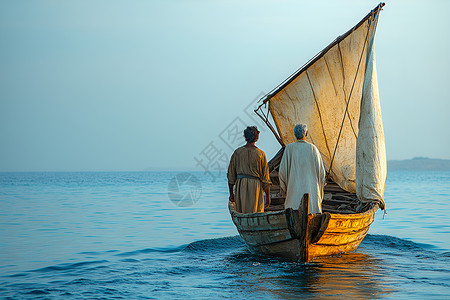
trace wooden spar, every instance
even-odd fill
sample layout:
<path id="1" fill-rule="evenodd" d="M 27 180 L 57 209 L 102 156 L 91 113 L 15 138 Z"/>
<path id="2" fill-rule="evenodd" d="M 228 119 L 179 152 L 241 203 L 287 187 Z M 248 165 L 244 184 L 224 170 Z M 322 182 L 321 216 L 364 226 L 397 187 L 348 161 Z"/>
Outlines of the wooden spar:
<path id="1" fill-rule="evenodd" d="M 326 54 L 330 49 L 343 40 L 349 35 L 362 25 L 365 21 L 384 6 L 386 4 L 382 2 L 370 12 L 357 24 L 352 28 L 342 35 L 338 37 L 331 43 L 299 69 L 279 85 L 263 97 L 261 98 L 262 102 L 259 107 L 254 111 L 260 110 L 263 105 L 271 98 L 281 90 L 291 83 L 291 82 L 312 65 Z"/>
<path id="2" fill-rule="evenodd" d="M 301 261 L 308 261 L 308 247 L 309 243 L 308 226 L 309 194 L 304 194 L 302 198 L 300 206 L 300 210 L 294 210 L 291 208 L 286 208 L 286 217 L 289 230 L 291 237 L 298 239 L 299 243 L 299 247 L 293 252 L 299 252 L 294 255 L 298 255 L 297 259 Z"/>
<path id="3" fill-rule="evenodd" d="M 305 261 L 305 262 L 309 260 L 308 251 L 309 246 L 310 242 L 310 234 L 308 226 L 309 222 L 308 223 L 309 205 L 310 199 L 309 194 L 304 194 L 302 198 L 300 206 L 301 208 L 300 212 L 301 218 L 300 217 L 301 223 L 301 228 L 303 229 L 300 236 L 300 261 Z"/>
<path id="4" fill-rule="evenodd" d="M 257 111 L 259 110 L 261 106 L 254 110 L 254 111 L 264 122 L 269 128 L 271 130 L 275 137 L 282 147 L 285 147 L 285 145 L 282 140 L 280 136 L 279 136 L 277 132 L 270 123 L 267 117 L 262 115 Z"/>

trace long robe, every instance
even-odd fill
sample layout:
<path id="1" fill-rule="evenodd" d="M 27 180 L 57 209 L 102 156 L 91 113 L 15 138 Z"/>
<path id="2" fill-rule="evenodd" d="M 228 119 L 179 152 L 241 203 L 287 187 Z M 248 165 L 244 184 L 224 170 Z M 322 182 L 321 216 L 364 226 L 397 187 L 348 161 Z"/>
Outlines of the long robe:
<path id="1" fill-rule="evenodd" d="M 285 208 L 299 209 L 301 200 L 304 194 L 308 193 L 310 197 L 309 209 L 309 213 L 322 213 L 322 207 L 323 191 L 325 180 L 325 171 L 321 155 L 316 146 L 304 141 L 300 140 L 286 146 L 280 165 L 279 173 L 280 185 L 281 190 L 286 193 Z"/>
<path id="2" fill-rule="evenodd" d="M 230 160 L 227 176 L 229 183 L 235 185 L 235 210 L 238 212 L 245 213 L 264 212 L 264 192 L 271 184 L 269 176 L 269 170 L 265 153 L 261 150 L 255 147 L 244 147 L 244 146 L 235 150 Z M 256 177 L 257 178 L 237 178 L 237 175 L 244 175 Z"/>

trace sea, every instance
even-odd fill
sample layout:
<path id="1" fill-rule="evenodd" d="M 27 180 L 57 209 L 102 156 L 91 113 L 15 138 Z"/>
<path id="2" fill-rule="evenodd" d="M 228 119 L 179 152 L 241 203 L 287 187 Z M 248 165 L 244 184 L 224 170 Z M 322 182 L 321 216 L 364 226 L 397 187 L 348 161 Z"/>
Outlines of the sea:
<path id="1" fill-rule="evenodd" d="M 200 172 L 66 172 L 0 173 L 0 299 L 200 299 L 222 298 L 243 299 L 289 299 L 293 298 L 326 299 L 450 299 L 450 172 L 393 171 L 388 173 L 385 195 L 386 212 L 379 210 L 367 236 L 356 251 L 303 263 L 251 253 L 238 235 L 227 210 L 228 189 L 225 175 Z"/>

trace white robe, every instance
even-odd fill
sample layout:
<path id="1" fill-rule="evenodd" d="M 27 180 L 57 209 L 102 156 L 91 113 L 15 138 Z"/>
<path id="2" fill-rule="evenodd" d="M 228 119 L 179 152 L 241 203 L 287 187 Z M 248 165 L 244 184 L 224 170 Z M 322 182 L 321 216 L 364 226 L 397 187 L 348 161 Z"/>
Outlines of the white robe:
<path id="1" fill-rule="evenodd" d="M 304 141 L 297 141 L 286 146 L 281 162 L 279 170 L 280 188 L 286 195 L 285 208 L 299 209 L 302 197 L 306 193 L 310 195 L 309 213 L 322 213 L 322 207 L 323 191 L 325 180 L 325 171 L 321 155 L 316 146 Z"/>

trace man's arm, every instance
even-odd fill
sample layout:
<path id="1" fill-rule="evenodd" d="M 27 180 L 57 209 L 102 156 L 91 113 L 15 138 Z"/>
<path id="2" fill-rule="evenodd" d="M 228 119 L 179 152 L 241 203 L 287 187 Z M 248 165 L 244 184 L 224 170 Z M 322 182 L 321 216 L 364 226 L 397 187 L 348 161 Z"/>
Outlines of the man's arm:
<path id="1" fill-rule="evenodd" d="M 272 183 L 270 179 L 269 170 L 269 169 L 266 156 L 264 152 L 262 152 L 262 158 L 261 163 L 263 167 L 262 170 L 262 175 L 261 182 L 266 198 L 265 196 L 265 201 L 264 208 L 268 208 L 269 207 L 271 202 L 270 193 L 270 187 Z"/>
<path id="2" fill-rule="evenodd" d="M 233 191 L 233 187 L 237 179 L 236 168 L 235 156 L 235 152 L 234 152 L 230 160 L 230 162 L 228 168 L 227 175 L 229 190 L 229 201 L 234 202 L 235 202 L 234 192 Z"/>
<path id="3" fill-rule="evenodd" d="M 231 202 L 235 202 L 234 194 L 233 189 L 234 184 L 228 183 L 229 189 L 229 195 L 230 193 L 229 200 Z"/>
<path id="4" fill-rule="evenodd" d="M 287 155 L 288 157 L 287 151 L 288 153 L 287 147 L 286 147 L 282 156 L 281 162 L 280 163 L 278 177 L 279 177 L 280 189 L 281 193 L 285 198 L 287 190 L 288 175 L 287 168 L 288 170 L 287 162 Z"/>
<path id="5" fill-rule="evenodd" d="M 315 148 L 316 160 L 318 165 L 319 177 L 321 179 L 321 183 L 322 189 L 326 184 L 326 172 L 324 166 L 322 156 L 316 146 Z M 331 169 L 330 172 L 331 174 Z"/>

